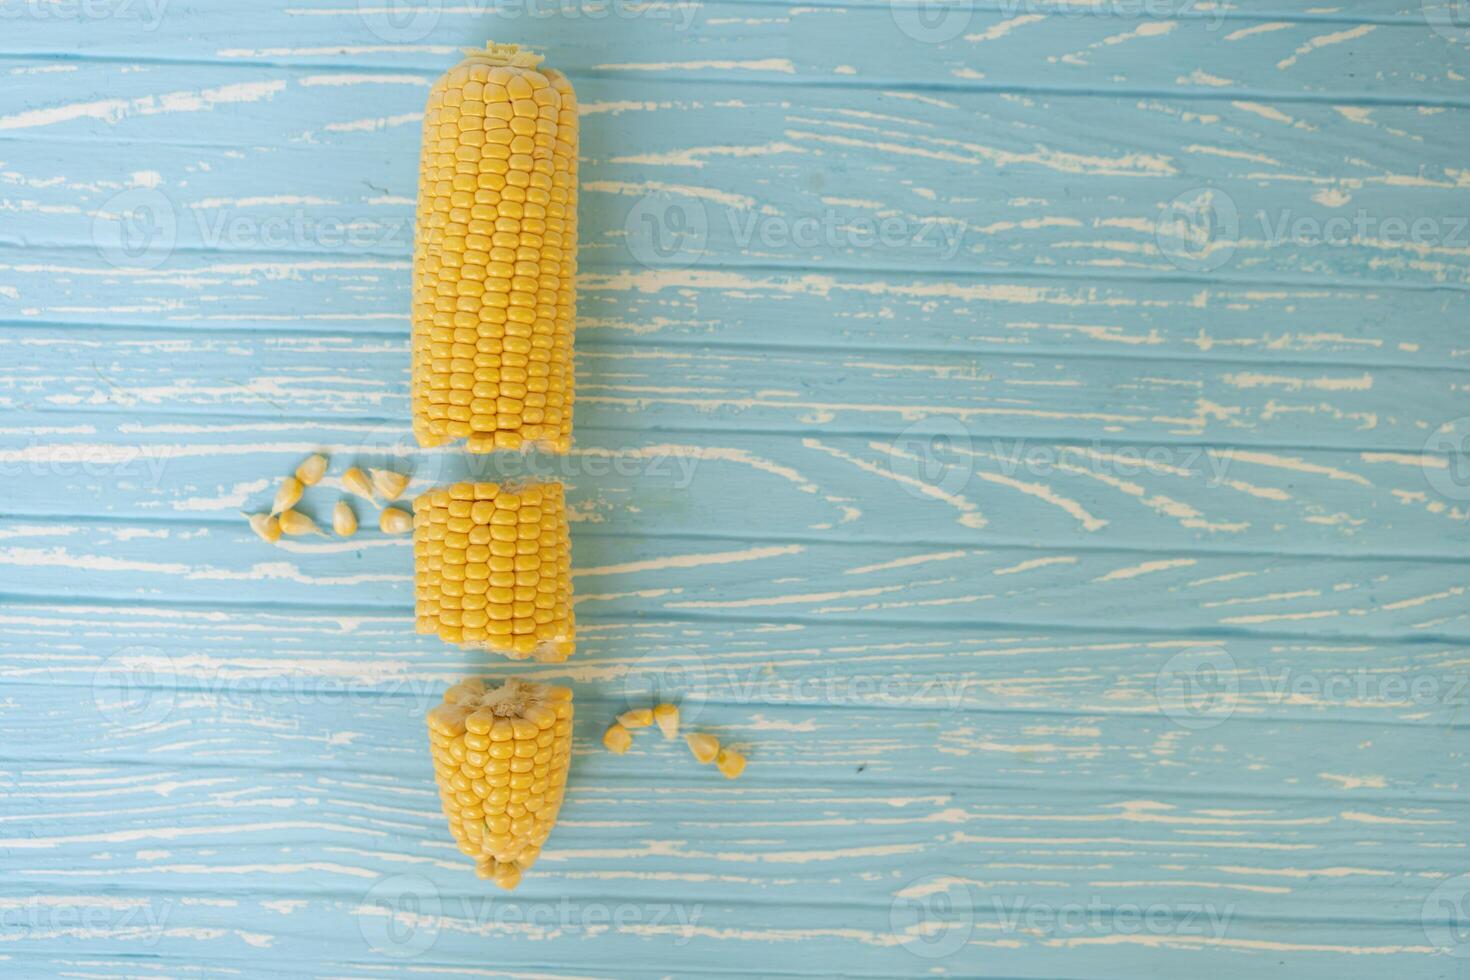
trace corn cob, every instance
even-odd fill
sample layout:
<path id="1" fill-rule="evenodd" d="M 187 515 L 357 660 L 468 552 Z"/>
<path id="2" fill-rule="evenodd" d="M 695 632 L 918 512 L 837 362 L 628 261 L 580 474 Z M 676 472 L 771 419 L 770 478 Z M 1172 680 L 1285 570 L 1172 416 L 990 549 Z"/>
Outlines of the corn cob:
<path id="1" fill-rule="evenodd" d="M 412 411 L 414 432 L 419 444 L 428 447 L 465 437 L 470 453 L 538 446 L 564 453 L 570 446 L 573 393 L 572 356 L 575 304 L 578 119 L 573 88 L 562 73 L 538 67 L 542 58 L 511 45 L 492 45 L 471 53 L 432 87 L 425 110 L 414 258 Z"/>
<path id="2" fill-rule="evenodd" d="M 564 793 L 571 753 L 573 708 L 571 690 L 512 678 L 489 690 L 479 679 L 468 679 L 450 688 L 427 718 L 436 779 L 449 828 L 461 851 L 477 861 L 477 874 L 509 889 L 517 885 L 522 872 L 532 866 L 555 823 Z"/>
<path id="3" fill-rule="evenodd" d="M 571 601 L 570 548 L 562 484 L 533 484 L 514 490 L 491 483 L 462 483 L 426 492 L 414 500 L 414 538 L 417 629 L 421 633 L 435 633 L 447 642 L 498 652 L 513 659 L 564 660 L 575 648 L 575 624 Z"/>

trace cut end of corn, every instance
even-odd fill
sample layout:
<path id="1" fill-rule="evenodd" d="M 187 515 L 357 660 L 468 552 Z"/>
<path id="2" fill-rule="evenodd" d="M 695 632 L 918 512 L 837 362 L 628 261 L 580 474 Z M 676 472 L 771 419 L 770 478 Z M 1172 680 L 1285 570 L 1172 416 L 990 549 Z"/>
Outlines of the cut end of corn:
<path id="1" fill-rule="evenodd" d="M 336 534 L 342 537 L 351 537 L 357 532 L 358 523 L 355 513 L 347 502 L 343 500 L 339 500 L 334 507 L 332 520 L 333 528 Z"/>
<path id="2" fill-rule="evenodd" d="M 325 474 L 328 463 L 327 457 L 321 454 L 314 454 L 301 463 L 295 471 L 295 479 L 305 486 L 313 486 L 319 482 Z"/>
<path id="3" fill-rule="evenodd" d="M 260 537 L 270 543 L 276 543 L 282 535 L 282 530 L 278 518 L 271 514 L 259 513 L 255 514 L 246 514 L 252 530 Z"/>
<path id="4" fill-rule="evenodd" d="M 692 733 L 685 736 L 686 742 L 696 760 L 702 764 L 707 764 L 715 760 L 720 751 L 719 741 L 715 736 L 704 733 Z"/>
<path id="5" fill-rule="evenodd" d="M 676 705 L 664 703 L 657 706 L 653 709 L 653 717 L 663 735 L 667 739 L 673 739 L 677 737 L 679 729 L 679 710 Z"/>
<path id="6" fill-rule="evenodd" d="M 407 512 L 398 508 L 388 507 L 383 510 L 380 515 L 380 529 L 386 534 L 403 534 L 411 532 L 414 527 L 414 518 Z"/>
<path id="7" fill-rule="evenodd" d="M 408 475 L 385 469 L 369 469 L 372 485 L 378 495 L 390 501 L 397 500 L 407 487 L 411 479 Z"/>
<path id="8" fill-rule="evenodd" d="M 286 477 L 282 481 L 275 496 L 272 509 L 272 514 L 279 514 L 292 508 L 300 501 L 303 491 L 303 483 L 294 477 Z"/>
<path id="9" fill-rule="evenodd" d="M 603 738 L 603 746 L 615 754 L 623 755 L 632 745 L 632 734 L 623 724 L 615 723 L 605 731 Z"/>
<path id="10" fill-rule="evenodd" d="M 323 532 L 311 518 L 295 510 L 286 510 L 278 515 L 279 526 L 282 532 L 289 536 L 299 536 L 311 534 L 326 536 Z"/>
<path id="11" fill-rule="evenodd" d="M 738 778 L 744 771 L 746 764 L 746 759 L 741 753 L 728 749 L 720 749 L 715 759 L 715 763 L 721 773 L 728 779 Z"/>
<path id="12" fill-rule="evenodd" d="M 350 493 L 375 503 L 374 490 L 373 486 L 366 474 L 359 467 L 351 467 L 343 473 L 342 480 L 345 489 Z"/>
<path id="13" fill-rule="evenodd" d="M 648 727 L 654 722 L 654 711 L 649 708 L 641 708 L 627 711 L 618 716 L 618 722 L 624 727 L 630 729 L 636 729 Z"/>
<path id="14" fill-rule="evenodd" d="M 471 453 L 538 446 L 563 453 L 569 449 L 571 433 L 577 225 L 578 113 L 573 88 L 562 73 L 540 67 L 540 57 L 511 45 L 490 45 L 446 73 L 432 88 L 425 108 L 414 256 L 412 398 L 414 434 L 421 445 L 434 446 L 464 438 Z"/>
<path id="15" fill-rule="evenodd" d="M 462 852 L 476 860 L 476 874 L 510 890 L 519 883 L 521 874 L 532 866 L 554 825 L 563 798 L 571 754 L 573 709 L 571 690 L 512 678 L 493 688 L 474 678 L 452 686 L 427 718 L 436 779 L 450 831 Z"/>
<path id="16" fill-rule="evenodd" d="M 514 659 L 532 658 L 550 662 L 564 661 L 575 649 L 575 621 L 571 601 L 570 548 L 563 489 L 558 483 L 529 485 L 516 490 L 493 483 L 463 483 L 423 493 L 413 503 L 417 629 L 422 633 L 433 633 L 450 643 L 497 652 Z"/>

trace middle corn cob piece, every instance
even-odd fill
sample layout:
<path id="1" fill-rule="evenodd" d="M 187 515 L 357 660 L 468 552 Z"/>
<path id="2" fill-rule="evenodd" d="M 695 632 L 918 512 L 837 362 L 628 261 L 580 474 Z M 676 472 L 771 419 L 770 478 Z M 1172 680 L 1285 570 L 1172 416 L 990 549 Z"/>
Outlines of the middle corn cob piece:
<path id="1" fill-rule="evenodd" d="M 497 652 L 516 660 L 528 657 L 553 662 L 565 660 L 575 649 L 575 622 L 571 598 L 570 546 L 563 487 L 560 483 L 532 484 L 516 489 L 493 483 L 462 483 L 426 492 L 414 500 L 415 591 L 418 632 L 435 633 L 447 642 Z"/>
<path id="2" fill-rule="evenodd" d="M 414 436 L 428 448 L 465 437 L 470 453 L 538 446 L 561 453 L 570 448 L 573 392 L 572 353 L 575 307 L 578 116 L 573 88 L 562 73 L 539 67 L 541 57 L 506 44 L 469 54 L 432 87 L 425 110 L 414 257 L 412 406 Z"/>

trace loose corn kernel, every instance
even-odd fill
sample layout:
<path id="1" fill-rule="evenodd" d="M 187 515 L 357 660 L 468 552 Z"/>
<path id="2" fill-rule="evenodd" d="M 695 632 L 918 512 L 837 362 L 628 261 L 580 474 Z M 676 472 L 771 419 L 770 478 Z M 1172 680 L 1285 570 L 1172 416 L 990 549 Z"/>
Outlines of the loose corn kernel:
<path id="1" fill-rule="evenodd" d="M 719 740 L 714 736 L 704 733 L 692 733 L 685 736 L 686 742 L 697 761 L 702 764 L 707 764 L 715 760 L 720 750 Z"/>
<path id="2" fill-rule="evenodd" d="M 378 495 L 390 501 L 397 500 L 410 483 L 410 476 L 389 470 L 381 469 L 369 469 L 373 487 Z"/>
<path id="3" fill-rule="evenodd" d="M 493 688 L 478 679 L 468 679 L 448 689 L 442 703 L 427 713 L 430 749 L 443 810 L 451 832 L 461 851 L 476 861 L 476 874 L 507 889 L 514 888 L 536 860 L 555 823 L 563 799 L 571 755 L 573 713 L 572 690 L 512 678 Z"/>
<path id="4" fill-rule="evenodd" d="M 664 703 L 657 706 L 653 709 L 653 717 L 666 739 L 672 739 L 677 737 L 679 728 L 679 710 L 676 705 Z"/>
<path id="5" fill-rule="evenodd" d="M 564 660 L 575 650 L 575 621 L 571 598 L 570 550 L 563 487 L 558 483 L 534 484 L 515 489 L 492 483 L 462 483 L 425 492 L 414 500 L 415 595 L 418 632 L 436 634 L 448 642 L 500 653 L 513 659 Z"/>
<path id="6" fill-rule="evenodd" d="M 308 534 L 325 535 L 312 519 L 306 515 L 294 510 L 286 510 L 279 514 L 278 519 L 280 528 L 283 533 L 290 536 L 299 536 Z"/>
<path id="7" fill-rule="evenodd" d="M 715 759 L 715 763 L 721 773 L 728 779 L 738 778 L 744 771 L 746 764 L 746 758 L 741 753 L 728 749 L 721 749 Z"/>
<path id="8" fill-rule="evenodd" d="M 630 729 L 637 729 L 647 727 L 653 723 L 654 716 L 652 709 L 646 708 L 628 710 L 618 716 L 618 722 L 624 727 Z"/>
<path id="9" fill-rule="evenodd" d="M 291 509 L 300 500 L 303 493 L 302 483 L 294 477 L 287 477 L 282 480 L 275 496 L 271 513 L 278 514 Z"/>
<path id="10" fill-rule="evenodd" d="M 258 514 L 246 514 L 252 529 L 258 536 L 270 543 L 275 543 L 281 538 L 282 530 L 278 519 L 273 514 L 256 513 Z"/>
<path id="11" fill-rule="evenodd" d="M 380 529 L 386 534 L 402 534 L 411 532 L 414 527 L 414 517 L 399 508 L 389 507 L 383 510 L 380 515 Z"/>
<path id="12" fill-rule="evenodd" d="M 561 72 L 539 67 L 542 59 L 514 45 L 492 45 L 470 55 L 435 83 L 425 105 L 414 254 L 412 309 L 412 409 L 414 434 L 426 448 L 463 438 L 474 453 L 537 446 L 566 453 L 571 439 L 577 236 L 578 110 L 572 86 Z"/>
<path id="13" fill-rule="evenodd" d="M 334 506 L 332 522 L 335 533 L 342 537 L 351 537 L 357 532 L 358 522 L 354 512 L 349 504 L 343 500 L 339 500 Z"/>
<path id="14" fill-rule="evenodd" d="M 343 473 L 342 480 L 345 489 L 353 494 L 375 503 L 374 489 L 366 474 L 359 467 L 351 467 Z"/>
<path id="15" fill-rule="evenodd" d="M 632 745 L 632 734 L 622 724 L 614 723 L 605 732 L 603 736 L 603 745 L 610 751 L 619 755 L 624 754 Z"/>
<path id="16" fill-rule="evenodd" d="M 321 454 L 314 454 L 301 463 L 295 471 L 295 478 L 305 486 L 315 486 L 325 474 L 328 463 L 327 457 Z"/>

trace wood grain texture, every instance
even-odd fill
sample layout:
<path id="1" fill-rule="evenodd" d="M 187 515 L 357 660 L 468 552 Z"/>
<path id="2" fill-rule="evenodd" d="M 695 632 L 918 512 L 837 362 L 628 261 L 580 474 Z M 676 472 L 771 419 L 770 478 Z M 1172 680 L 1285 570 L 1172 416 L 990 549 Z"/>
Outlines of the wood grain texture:
<path id="1" fill-rule="evenodd" d="M 842 2 L 293 4 L 239 0 L 15 5 L 0 6 L 0 700 L 0 970 L 17 977 L 681 977 L 790 976 L 1444 978 L 1464 976 L 1470 639 L 1468 470 L 1470 31 L 1437 1 L 1262 5 Z M 572 455 L 480 459 L 414 447 L 408 428 L 407 289 L 422 100 L 457 51 L 490 38 L 539 46 L 576 81 L 583 117 L 577 432 Z M 569 800 L 543 860 L 512 897 L 487 893 L 466 869 L 438 816 L 421 717 L 455 678 L 512 671 L 412 631 L 409 545 L 377 535 L 265 545 L 240 520 L 303 455 L 321 449 L 337 464 L 304 509 L 325 520 L 346 461 L 413 469 L 415 489 L 462 477 L 555 477 L 568 483 L 581 646 L 571 663 L 519 671 L 574 686 L 579 710 Z M 740 782 L 723 782 L 651 733 L 620 758 L 598 745 L 611 716 L 660 695 L 682 699 L 685 721 L 749 752 Z"/>

